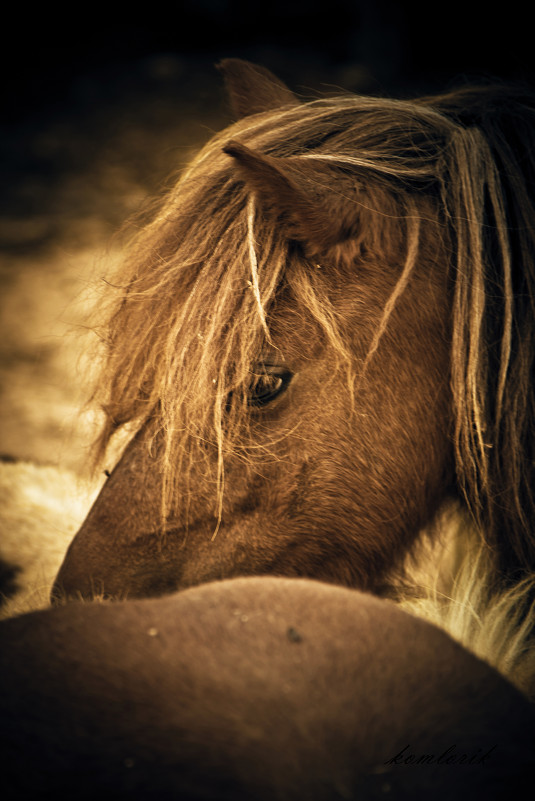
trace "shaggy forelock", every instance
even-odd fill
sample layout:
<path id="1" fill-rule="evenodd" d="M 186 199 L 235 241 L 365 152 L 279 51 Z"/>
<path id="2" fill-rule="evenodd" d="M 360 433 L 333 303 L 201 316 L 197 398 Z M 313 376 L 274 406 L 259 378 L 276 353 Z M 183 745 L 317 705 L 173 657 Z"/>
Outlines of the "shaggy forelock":
<path id="1" fill-rule="evenodd" d="M 514 160 L 499 131 L 491 135 L 459 112 L 470 99 L 464 92 L 415 102 L 346 96 L 318 100 L 245 118 L 213 138 L 191 163 L 149 224 L 133 237 L 113 286 L 118 287 L 106 318 L 108 350 L 96 394 L 108 417 L 97 447 L 102 455 L 113 432 L 128 422 L 141 426 L 152 417 L 165 438 L 163 515 L 179 490 L 187 495 L 191 464 L 205 463 L 207 475 L 218 488 L 216 507 L 221 513 L 225 455 L 239 452 L 248 430 L 247 388 L 265 343 L 270 340 L 274 308 L 282 316 L 280 297 L 307 317 L 350 376 L 355 372 L 349 341 L 331 300 L 328 281 L 342 255 L 337 251 L 327 269 L 319 270 L 285 234 L 277 215 L 266 210 L 222 149 L 230 138 L 278 159 L 291 159 L 294 167 L 314 165 L 332 170 L 333 187 L 341 174 L 361 188 L 354 199 L 356 215 L 364 221 L 358 244 L 359 254 L 390 256 L 401 236 L 404 254 L 395 288 L 386 304 L 366 361 L 373 358 L 392 312 L 420 257 L 420 231 L 429 221 L 443 230 L 444 270 L 450 271 L 452 287 L 452 381 L 458 483 L 478 524 L 486 529 L 492 542 L 506 532 L 516 561 L 527 561 L 533 546 L 529 527 L 535 516 L 532 484 L 535 405 L 532 384 L 534 270 L 532 234 L 535 216 L 521 159 Z M 216 469 L 210 452 L 217 451 Z"/>

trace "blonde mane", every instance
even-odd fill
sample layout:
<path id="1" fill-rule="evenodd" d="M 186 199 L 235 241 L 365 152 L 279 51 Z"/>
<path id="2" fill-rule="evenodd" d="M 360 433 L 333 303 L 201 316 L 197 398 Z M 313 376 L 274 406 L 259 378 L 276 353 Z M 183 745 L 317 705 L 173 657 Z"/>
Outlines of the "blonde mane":
<path id="1" fill-rule="evenodd" d="M 535 406 L 533 380 L 535 278 L 534 253 L 535 210 L 529 193 L 534 180 L 530 151 L 535 152 L 534 102 L 505 88 L 488 87 L 409 102 L 349 95 L 306 102 L 248 116 L 214 137 L 195 158 L 160 205 L 149 224 L 134 233 L 118 273 L 111 279 L 114 291 L 100 328 L 109 348 L 94 393 L 107 418 L 96 449 L 100 459 L 114 433 L 128 422 L 139 428 L 152 420 L 154 447 L 163 447 L 163 519 L 180 498 L 188 505 L 190 467 L 202 465 L 214 496 L 214 516 L 221 517 L 226 458 L 230 454 L 247 460 L 254 446 L 247 395 L 265 346 L 287 308 L 307 319 L 339 368 L 347 370 L 349 388 L 356 393 L 421 254 L 421 230 L 428 224 L 435 228 L 450 259 L 442 265 L 451 283 L 451 378 L 453 431 L 458 489 L 488 543 L 511 571 L 534 564 L 534 457 Z M 393 252 L 403 252 L 401 268 L 364 363 L 353 358 L 348 333 L 331 300 L 329 278 L 347 268 L 347 248 L 331 248 L 327 264 L 299 245 L 286 214 L 265 207 L 255 188 L 245 181 L 229 142 L 286 164 L 291 176 L 303 176 L 311 202 L 326 198 L 350 204 L 360 227 L 351 233 L 351 259 L 390 258 Z M 510 119 L 517 120 L 518 131 L 504 135 Z M 351 183 L 359 189 L 350 198 L 344 188 Z M 217 450 L 217 468 L 209 454 Z"/>

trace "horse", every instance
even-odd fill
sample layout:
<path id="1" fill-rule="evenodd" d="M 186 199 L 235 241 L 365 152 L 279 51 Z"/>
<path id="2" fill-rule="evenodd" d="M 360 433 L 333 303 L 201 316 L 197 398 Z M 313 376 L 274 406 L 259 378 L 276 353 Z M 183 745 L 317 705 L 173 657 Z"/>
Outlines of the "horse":
<path id="1" fill-rule="evenodd" d="M 221 65 L 236 120 L 201 149 L 143 226 L 137 223 L 121 267 L 109 282 L 110 297 L 97 328 L 107 350 L 93 398 L 106 417 L 96 448 L 97 462 L 120 432 L 129 432 L 131 439 L 68 551 L 54 585 L 53 598 L 132 598 L 156 596 L 213 580 L 256 575 L 307 577 L 390 596 L 427 531 L 436 539 L 442 513 L 453 505 L 467 515 L 492 561 L 491 580 L 496 586 L 513 584 L 534 569 L 535 401 L 533 386 L 535 209 L 534 204 L 535 101 L 527 90 L 498 85 L 468 86 L 440 95 L 408 100 L 342 95 L 302 101 L 266 69 L 232 58 Z"/>
<path id="2" fill-rule="evenodd" d="M 300 102 L 278 79 L 259 66 L 232 59 L 222 65 L 237 122 L 207 143 L 132 241 L 113 280 L 99 331 L 107 350 L 94 395 L 106 418 L 94 455 L 98 465 L 118 437 L 132 437 L 66 554 L 52 590 L 53 607 L 0 622 L 0 773 L 8 801 L 30 794 L 73 794 L 85 800 L 105 791 L 119 798 L 315 801 L 349 799 L 500 798 L 523 792 L 533 773 L 535 722 L 532 703 L 504 677 L 441 629 L 402 608 L 398 595 L 414 592 L 409 563 L 424 559 L 423 542 L 443 549 L 443 519 L 469 519 L 479 550 L 473 564 L 479 586 L 490 582 L 505 631 L 533 584 L 533 435 L 534 213 L 532 200 L 535 102 L 527 92 L 503 87 L 471 87 L 413 101 L 343 95 Z M 512 650 L 523 651 L 533 624 L 522 608 Z M 494 643 L 502 638 L 493 618 Z"/>
<path id="3" fill-rule="evenodd" d="M 55 798 L 65 793 L 86 801 L 101 795 L 131 801 L 153 798 L 159 801 L 327 801 L 391 799 L 413 801 L 485 798 L 493 800 L 524 796 L 533 775 L 535 747 L 535 714 L 527 699 L 498 673 L 435 626 L 374 595 L 310 579 L 261 576 L 211 582 L 158 598 L 95 603 L 73 602 L 0 622 L 0 770 L 3 798 L 12 801 L 28 797 Z"/>

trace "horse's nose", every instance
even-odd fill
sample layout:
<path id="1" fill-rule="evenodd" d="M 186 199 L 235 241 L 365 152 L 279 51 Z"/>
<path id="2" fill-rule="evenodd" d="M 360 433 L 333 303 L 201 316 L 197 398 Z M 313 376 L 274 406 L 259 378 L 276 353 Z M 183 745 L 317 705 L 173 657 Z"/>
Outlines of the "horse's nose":
<path id="1" fill-rule="evenodd" d="M 89 532 L 83 527 L 71 544 L 54 582 L 51 593 L 51 604 L 56 605 L 69 600 L 95 600 L 106 599 L 121 600 L 129 598 L 156 597 L 175 591 L 178 585 L 176 566 L 171 562 L 138 552 L 130 553 L 128 548 L 109 545 L 107 539 L 96 537 L 94 531 Z"/>
<path id="2" fill-rule="evenodd" d="M 51 593 L 51 602 L 55 605 L 68 600 L 89 600 L 113 597 L 119 576 L 113 581 L 114 559 L 106 559 L 106 555 L 88 547 L 84 540 L 83 532 L 79 532 L 70 546 L 54 582 Z"/>
<path id="3" fill-rule="evenodd" d="M 70 565 L 66 566 L 63 564 L 53 584 L 50 599 L 52 605 L 60 605 L 66 601 L 75 600 L 93 600 L 97 598 L 105 598 L 104 588 L 102 583 L 93 579 L 90 574 L 84 575 L 72 570 Z"/>

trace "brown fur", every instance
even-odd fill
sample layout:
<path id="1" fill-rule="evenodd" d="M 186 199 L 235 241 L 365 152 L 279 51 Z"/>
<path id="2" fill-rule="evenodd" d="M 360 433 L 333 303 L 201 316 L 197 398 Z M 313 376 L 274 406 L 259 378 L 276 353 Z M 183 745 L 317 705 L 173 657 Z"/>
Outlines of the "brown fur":
<path id="1" fill-rule="evenodd" d="M 113 433 L 127 424 L 139 429 L 71 547 L 57 580 L 56 595 L 91 596 L 95 591 L 118 597 L 153 595 L 216 578 L 268 573 L 314 577 L 378 592 L 388 585 L 420 533 L 452 496 L 468 508 L 495 558 L 498 576 L 515 577 L 534 568 L 534 403 L 532 375 L 534 329 L 532 155 L 535 149 L 534 100 L 506 89 L 467 90 L 414 102 L 344 96 L 300 104 L 280 82 L 252 66 L 233 61 L 223 65 L 238 114 L 254 111 L 218 135 L 203 149 L 128 250 L 103 331 L 109 349 L 97 393 L 108 418 L 98 448 L 102 455 Z M 294 374 L 288 390 L 265 408 L 250 407 L 250 393 L 264 363 L 274 363 Z"/>
<path id="2" fill-rule="evenodd" d="M 437 519 L 452 500 L 474 519 L 481 543 L 474 577 L 454 570 L 460 589 L 433 605 L 440 624 L 456 629 L 456 602 L 477 612 L 461 615 L 460 640 L 494 661 L 528 693 L 533 689 L 529 618 L 520 608 L 531 584 L 492 596 L 484 585 L 485 576 L 512 579 L 533 569 L 533 209 L 531 204 L 534 100 L 500 89 L 463 91 L 414 103 L 347 96 L 299 104 L 287 88 L 261 68 L 234 61 L 223 65 L 239 120 L 205 147 L 128 250 L 102 330 L 108 350 L 96 394 L 108 418 L 97 449 L 102 456 L 114 432 L 130 427 L 136 432 L 67 553 L 55 585 L 55 596 L 146 596 L 186 589 L 155 600 L 77 604 L 8 620 L 0 624 L 0 758 L 6 799 L 32 795 L 172 799 L 415 799 L 502 798 L 519 795 L 533 774 L 534 726 L 532 707 L 508 682 L 441 631 L 389 602 L 342 586 L 401 594 L 406 608 L 420 610 L 410 591 L 425 584 L 423 527 L 428 525 L 429 541 L 441 550 Z M 292 379 L 285 391 L 264 406 L 252 402 L 272 385 L 274 366 Z M 415 559 L 417 576 L 407 569 L 407 554 Z M 238 577 L 268 573 L 299 578 Z"/>
<path id="3" fill-rule="evenodd" d="M 108 604 L 75 604 L 2 622 L 0 628 L 0 752 L 3 798 L 10 801 L 26 797 L 60 797 L 64 792 L 83 801 L 102 795 L 124 799 L 190 799 L 272 801 L 394 798 L 399 801 L 521 798 L 531 782 L 535 749 L 533 712 L 523 697 L 495 672 L 452 641 L 444 632 L 398 609 L 394 604 L 354 591 L 310 581 L 264 577 L 212 583 L 160 599 Z"/>

